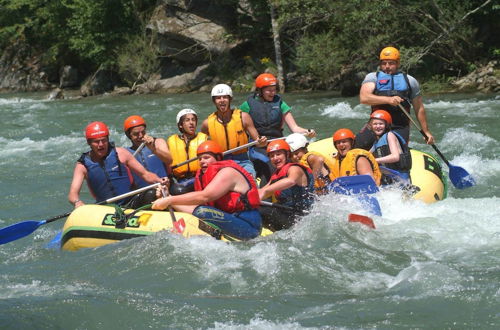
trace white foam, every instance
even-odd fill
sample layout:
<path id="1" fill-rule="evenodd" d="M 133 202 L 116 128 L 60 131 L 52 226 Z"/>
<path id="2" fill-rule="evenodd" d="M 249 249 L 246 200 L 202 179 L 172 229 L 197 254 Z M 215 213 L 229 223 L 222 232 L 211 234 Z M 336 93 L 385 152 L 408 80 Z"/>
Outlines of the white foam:
<path id="1" fill-rule="evenodd" d="M 366 111 L 360 107 L 356 106 L 354 109 L 346 102 L 340 102 L 336 104 L 328 106 L 322 110 L 321 109 L 321 114 L 327 116 L 331 118 L 366 118 L 369 112 Z"/>
<path id="2" fill-rule="evenodd" d="M 448 116 L 452 116 L 469 117 L 473 113 L 475 118 L 498 117 L 494 107 L 498 107 L 498 101 L 493 99 L 483 100 L 479 100 L 472 98 L 467 100 L 457 101 L 440 101 L 425 103 L 425 108 L 431 110 L 439 110 L 440 114 L 444 114 Z"/>
<path id="3" fill-rule="evenodd" d="M 7 299 L 11 298 L 19 299 L 23 297 L 46 297 L 55 296 L 61 293 L 77 295 L 86 292 L 94 292 L 98 290 L 89 283 L 82 283 L 74 282 L 70 284 L 50 285 L 39 280 L 32 280 L 31 283 L 13 283 L 7 279 L 0 284 L 0 299 Z"/>
<path id="4" fill-rule="evenodd" d="M 261 317 L 263 316 L 256 316 L 250 320 L 248 324 L 236 323 L 232 321 L 224 322 L 214 322 L 214 326 L 207 329 L 217 329 L 238 330 L 259 329 L 264 330 L 291 329 L 289 330 L 302 329 L 311 329 L 311 327 L 305 327 L 296 322 L 289 321 L 279 322 L 272 320 L 266 320 Z"/>

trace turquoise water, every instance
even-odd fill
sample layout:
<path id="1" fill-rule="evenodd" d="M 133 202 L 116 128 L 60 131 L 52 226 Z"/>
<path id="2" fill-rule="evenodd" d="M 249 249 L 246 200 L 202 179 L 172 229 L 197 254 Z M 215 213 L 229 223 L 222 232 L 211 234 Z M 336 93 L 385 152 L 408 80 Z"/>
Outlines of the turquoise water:
<path id="1" fill-rule="evenodd" d="M 205 237 L 186 239 L 164 233 L 94 249 L 67 252 L 45 248 L 47 244 L 62 227 L 64 219 L 43 226 L 28 237 L 0 246 L 0 329 L 46 328 L 77 329 L 193 328 L 233 329 L 376 328 L 452 328 L 497 329 L 500 324 L 500 161 L 498 157 L 500 150 L 500 97 L 456 94 L 427 96 L 425 103 L 431 128 L 439 148 L 453 165 L 464 167 L 477 180 L 477 187 L 459 191 L 449 184 L 448 199 L 431 205 L 403 200 L 396 190 L 378 195 L 383 212 L 383 217 L 375 217 L 376 231 L 347 223 L 347 213 L 363 211 L 354 201 L 328 196 L 321 198 L 311 213 L 292 229 L 250 242 L 228 244 Z M 149 123 L 148 130 L 154 136 L 165 137 L 176 132 L 175 115 L 182 108 L 193 107 L 204 119 L 214 108 L 206 94 L 170 96 L 155 95 L 114 97 L 106 96 L 77 100 L 47 101 L 44 94 L 2 94 L 0 98 L 0 113 L 3 125 L 0 135 L 0 227 L 27 220 L 40 220 L 67 212 L 72 208 L 66 199 L 75 160 L 87 149 L 82 129 L 91 121 L 100 120 L 109 124 L 112 138 L 120 147 L 129 143 L 122 132 L 122 121 L 131 114 L 142 114 Z M 329 137 L 337 128 L 348 127 L 357 130 L 367 118 L 368 107 L 358 105 L 357 98 L 341 98 L 325 93 L 286 94 L 285 100 L 294 107 L 294 115 L 300 126 L 316 129 L 320 138 Z M 414 128 L 410 143 L 414 148 L 433 153 Z M 236 95 L 236 104 L 242 103 L 246 95 Z M 86 201 L 92 201 L 86 189 L 81 196 Z"/>

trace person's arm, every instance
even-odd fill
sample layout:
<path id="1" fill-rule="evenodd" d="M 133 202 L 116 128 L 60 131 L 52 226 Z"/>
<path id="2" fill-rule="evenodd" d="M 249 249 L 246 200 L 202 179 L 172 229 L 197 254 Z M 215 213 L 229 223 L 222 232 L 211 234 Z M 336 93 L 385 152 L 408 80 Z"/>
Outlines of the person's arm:
<path id="1" fill-rule="evenodd" d="M 73 176 L 68 195 L 68 199 L 71 204 L 76 208 L 80 206 L 84 205 L 84 202 L 80 200 L 79 194 L 84 180 L 85 180 L 87 173 L 85 166 L 79 162 L 75 166 Z"/>
<path id="2" fill-rule="evenodd" d="M 398 140 L 394 133 L 390 132 L 389 132 L 387 137 L 390 153 L 391 154 L 378 158 L 376 158 L 377 163 L 381 164 L 388 163 L 395 163 L 399 161 L 400 159 L 401 148 Z"/>
<path id="3" fill-rule="evenodd" d="M 428 139 L 426 140 L 427 144 L 434 144 L 435 141 L 433 136 L 429 130 L 428 127 L 425 108 L 423 104 L 423 100 L 421 95 L 418 96 L 417 96 L 412 100 L 412 104 L 417 118 L 420 123 L 423 132 L 427 135 Z"/>
<path id="4" fill-rule="evenodd" d="M 316 155 L 312 154 L 308 156 L 307 161 L 312 171 L 314 178 L 317 179 L 322 176 L 322 174 L 324 166 L 324 161 L 323 157 Z"/>
<path id="5" fill-rule="evenodd" d="M 161 138 L 154 138 L 148 135 L 147 134 L 144 138 L 144 142 L 146 142 L 146 146 L 167 166 L 170 166 L 172 162 L 172 157 L 167 144 L 165 140 Z"/>
<path id="6" fill-rule="evenodd" d="M 283 119 L 284 121 L 287 125 L 290 130 L 294 133 L 300 133 L 305 135 L 310 138 L 315 137 L 316 133 L 314 129 L 306 129 L 299 126 L 296 122 L 290 110 L 284 114 L 283 115 Z"/>
<path id="7" fill-rule="evenodd" d="M 372 106 L 372 105 L 389 104 L 395 106 L 397 106 L 405 100 L 398 96 L 384 96 L 376 95 L 373 93 L 375 89 L 376 83 L 369 81 L 370 82 L 365 82 L 361 85 L 359 97 L 360 99 L 360 103 Z"/>
<path id="8" fill-rule="evenodd" d="M 202 123 L 200 130 L 202 132 L 206 134 L 207 135 L 209 135 L 208 126 L 208 119 L 205 119 Z"/>
<path id="9" fill-rule="evenodd" d="M 161 183 L 162 181 L 156 174 L 148 171 L 142 166 L 142 164 L 137 161 L 129 151 L 125 149 L 120 147 L 116 147 L 116 151 L 120 162 L 122 163 L 139 176 L 145 181 L 149 183 Z"/>
<path id="10" fill-rule="evenodd" d="M 258 142 L 257 146 L 262 147 L 266 146 L 267 138 L 268 137 L 263 136 L 259 136 L 259 134 L 254 125 L 253 121 L 251 117 L 248 113 L 242 112 L 241 111 L 241 115 L 243 127 L 248 134 L 253 140 L 258 141 Z"/>
<path id="11" fill-rule="evenodd" d="M 373 177 L 375 181 L 375 179 L 372 167 L 370 161 L 365 157 L 358 157 L 356 164 L 356 170 L 359 176 L 360 175 L 369 175 Z"/>
<path id="12" fill-rule="evenodd" d="M 287 177 L 281 179 L 274 183 L 268 183 L 263 187 L 259 189 L 259 195 L 262 201 L 263 200 L 269 197 L 276 191 L 283 190 L 291 187 L 295 185 L 302 186 L 302 177 L 304 174 L 303 170 L 297 166 L 293 166 L 288 169 Z"/>
<path id="13" fill-rule="evenodd" d="M 225 168 L 220 170 L 210 183 L 201 191 L 190 192 L 185 194 L 160 198 L 155 201 L 152 206 L 152 209 L 157 210 L 164 210 L 170 205 L 205 205 L 209 202 L 216 200 L 223 196 L 230 191 L 236 191 L 238 181 L 235 176 L 239 174 L 237 170 L 230 168 Z"/>

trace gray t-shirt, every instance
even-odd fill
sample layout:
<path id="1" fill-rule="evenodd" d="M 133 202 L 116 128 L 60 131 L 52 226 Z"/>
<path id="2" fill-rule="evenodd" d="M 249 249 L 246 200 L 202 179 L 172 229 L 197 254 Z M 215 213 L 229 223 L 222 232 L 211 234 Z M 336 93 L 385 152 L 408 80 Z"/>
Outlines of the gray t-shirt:
<path id="1" fill-rule="evenodd" d="M 413 77 L 411 75 L 407 75 L 410 84 L 411 90 L 410 100 L 412 100 L 416 97 L 420 95 L 421 92 L 420 89 L 418 81 Z M 362 83 L 363 84 L 367 82 L 372 82 L 376 84 L 377 80 L 376 72 L 372 72 L 368 74 L 367 74 L 364 79 Z"/>

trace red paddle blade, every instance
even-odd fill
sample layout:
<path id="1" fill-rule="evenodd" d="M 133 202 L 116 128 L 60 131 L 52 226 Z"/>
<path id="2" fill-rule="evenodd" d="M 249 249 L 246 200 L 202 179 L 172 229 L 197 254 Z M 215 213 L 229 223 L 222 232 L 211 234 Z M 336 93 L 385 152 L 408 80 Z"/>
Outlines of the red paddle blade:
<path id="1" fill-rule="evenodd" d="M 375 229 L 376 228 L 374 223 L 372 219 L 369 217 L 357 214 L 349 214 L 348 217 L 348 221 L 351 222 L 358 222 L 363 224 L 373 229 Z"/>
<path id="2" fill-rule="evenodd" d="M 173 222 L 173 226 L 172 231 L 173 232 L 177 233 L 182 234 L 185 229 L 186 225 L 184 219 L 182 218 L 178 220 Z"/>

